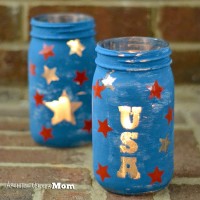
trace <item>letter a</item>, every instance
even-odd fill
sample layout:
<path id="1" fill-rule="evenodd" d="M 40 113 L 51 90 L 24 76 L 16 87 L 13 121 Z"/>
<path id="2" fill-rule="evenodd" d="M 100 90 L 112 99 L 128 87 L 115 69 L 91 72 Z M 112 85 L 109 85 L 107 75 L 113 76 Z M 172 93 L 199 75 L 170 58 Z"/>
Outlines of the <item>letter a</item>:
<path id="1" fill-rule="evenodd" d="M 122 125 L 123 128 L 128 129 L 132 129 L 136 128 L 139 124 L 140 116 L 140 112 L 141 114 L 142 108 L 140 107 L 136 107 L 122 106 L 118 106 L 118 108 L 120 112 L 120 121 Z M 133 120 L 130 119 L 131 115 L 133 116 Z"/>
<path id="2" fill-rule="evenodd" d="M 121 157 L 121 166 L 118 172 L 117 171 L 117 176 L 120 178 L 125 178 L 127 174 L 131 177 L 129 178 L 135 179 L 139 179 L 140 177 L 140 173 L 138 171 L 136 164 L 137 160 L 136 158 L 126 157 Z"/>

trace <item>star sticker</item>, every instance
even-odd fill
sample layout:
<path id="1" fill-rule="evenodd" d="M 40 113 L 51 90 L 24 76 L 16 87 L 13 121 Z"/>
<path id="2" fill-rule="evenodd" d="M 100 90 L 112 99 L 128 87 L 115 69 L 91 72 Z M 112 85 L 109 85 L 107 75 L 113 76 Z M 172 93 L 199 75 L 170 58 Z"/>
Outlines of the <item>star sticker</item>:
<path id="1" fill-rule="evenodd" d="M 166 152 L 170 143 L 169 139 L 168 141 L 168 136 L 164 139 L 165 138 L 160 138 L 159 142 L 160 141 L 161 142 L 161 146 L 159 150 L 159 152 L 163 152 L 161 151 Z"/>
<path id="2" fill-rule="evenodd" d="M 34 97 L 36 105 L 37 106 L 44 103 L 43 102 L 44 95 L 39 94 L 36 90 L 36 93 Z"/>
<path id="3" fill-rule="evenodd" d="M 105 138 L 106 136 L 107 138 L 107 134 L 108 132 L 114 130 L 109 126 L 108 125 L 108 120 L 106 119 L 103 121 L 98 120 L 99 126 L 98 132 L 102 132 Z"/>
<path id="4" fill-rule="evenodd" d="M 30 68 L 30 74 L 34 76 L 36 75 L 36 71 L 34 70 L 36 70 L 36 66 L 35 65 L 31 63 L 30 66 L 29 70 Z"/>
<path id="5" fill-rule="evenodd" d="M 88 131 L 86 132 L 91 133 L 92 124 L 92 120 L 86 120 L 85 119 L 84 124 L 83 130 Z"/>
<path id="6" fill-rule="evenodd" d="M 173 109 L 172 108 L 168 108 L 168 112 L 165 117 L 167 119 L 168 123 L 169 125 L 171 121 L 172 121 L 173 117 Z"/>
<path id="7" fill-rule="evenodd" d="M 61 96 L 58 99 L 51 102 L 44 102 L 44 105 L 54 112 L 54 115 L 51 120 L 52 125 L 55 125 L 63 121 L 64 120 L 74 125 L 76 124 L 75 117 L 74 118 L 74 113 L 77 109 L 81 107 L 82 103 L 83 102 L 71 102 L 69 97 L 65 90 L 63 91 Z"/>
<path id="8" fill-rule="evenodd" d="M 102 165 L 98 163 L 98 170 L 96 172 L 101 178 L 101 179 L 103 182 L 105 178 L 110 178 L 110 176 L 107 171 L 108 170 L 108 166 L 102 166 Z"/>
<path id="9" fill-rule="evenodd" d="M 70 55 L 75 54 L 77 54 L 80 58 L 82 56 L 82 52 L 85 48 L 81 43 L 79 39 L 74 39 L 76 40 L 71 40 L 65 43 L 69 46 L 70 50 L 70 54 L 69 52 Z"/>
<path id="10" fill-rule="evenodd" d="M 112 72 L 108 72 L 105 77 L 105 78 L 101 80 L 103 81 L 101 81 L 104 86 L 111 89 L 112 90 L 114 90 L 114 88 L 112 84 L 113 84 L 113 82 L 117 79 L 110 76 L 110 74 L 111 74 L 115 71 L 110 71 Z"/>
<path id="11" fill-rule="evenodd" d="M 97 97 L 102 98 L 101 93 L 106 87 L 104 85 L 100 86 L 98 81 L 97 80 L 96 85 L 93 86 L 94 93 L 94 97 Z"/>
<path id="12" fill-rule="evenodd" d="M 45 60 L 49 58 L 50 56 L 54 56 L 55 55 L 53 51 L 54 45 L 51 45 L 49 46 L 45 44 L 44 43 L 43 48 L 39 53 L 39 54 L 43 55 Z"/>
<path id="13" fill-rule="evenodd" d="M 160 171 L 158 167 L 156 167 L 154 171 L 154 172 L 148 174 L 149 177 L 150 175 L 151 179 L 152 179 L 150 184 L 152 184 L 156 182 L 157 182 L 161 183 L 162 181 L 162 176 L 164 172 L 165 171 Z"/>
<path id="14" fill-rule="evenodd" d="M 87 82 L 88 78 L 86 75 L 86 71 L 80 72 L 81 71 L 76 71 L 76 76 L 73 81 L 80 85 L 82 85 L 86 80 Z"/>
<path id="15" fill-rule="evenodd" d="M 41 131 L 40 134 L 42 137 L 43 135 L 44 141 L 46 141 L 51 138 L 53 138 L 52 131 L 52 129 L 51 128 L 47 128 L 43 126 Z"/>
<path id="16" fill-rule="evenodd" d="M 44 69 L 44 73 L 42 74 L 42 78 L 43 76 L 46 80 L 47 84 L 49 84 L 53 81 L 58 81 L 59 79 L 59 78 L 56 74 L 56 68 L 51 68 L 53 69 L 48 68 L 45 64 Z"/>
<path id="17" fill-rule="evenodd" d="M 157 79 L 152 86 L 150 86 L 146 87 L 150 90 L 150 94 L 149 98 L 152 99 L 154 97 L 158 98 L 159 100 L 161 97 L 161 93 L 163 90 L 163 88 L 159 85 Z"/>

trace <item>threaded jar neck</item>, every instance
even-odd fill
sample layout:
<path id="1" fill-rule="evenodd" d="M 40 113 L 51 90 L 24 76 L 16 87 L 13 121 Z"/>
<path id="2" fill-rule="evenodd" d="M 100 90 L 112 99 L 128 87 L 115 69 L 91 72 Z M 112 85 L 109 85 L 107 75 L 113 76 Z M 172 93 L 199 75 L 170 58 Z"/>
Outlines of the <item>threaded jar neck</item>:
<path id="1" fill-rule="evenodd" d="M 99 42 L 96 47 L 97 57 L 95 61 L 98 66 L 105 68 L 117 70 L 134 71 L 152 70 L 157 69 L 168 66 L 170 66 L 171 62 L 171 57 L 170 59 L 171 51 L 169 45 L 166 41 L 159 39 L 147 37 L 123 37 L 117 38 L 107 39 Z"/>
<path id="2" fill-rule="evenodd" d="M 79 13 L 63 13 L 59 14 L 57 13 L 54 13 L 50 14 L 46 14 L 37 16 L 32 18 L 30 23 L 32 27 L 30 34 L 33 37 L 47 39 L 70 39 L 87 37 L 94 36 L 95 34 L 95 29 L 94 31 L 95 24 L 94 20 L 91 16 Z"/>

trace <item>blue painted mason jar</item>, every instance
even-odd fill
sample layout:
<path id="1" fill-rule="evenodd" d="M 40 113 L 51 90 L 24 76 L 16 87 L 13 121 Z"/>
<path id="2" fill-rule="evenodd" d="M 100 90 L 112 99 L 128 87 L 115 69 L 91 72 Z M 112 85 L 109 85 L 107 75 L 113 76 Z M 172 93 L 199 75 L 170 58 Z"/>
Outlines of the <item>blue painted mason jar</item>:
<path id="1" fill-rule="evenodd" d="M 126 37 L 122 38 L 107 39 L 98 43 L 96 49 L 97 55 L 96 62 L 97 66 L 93 80 L 93 87 L 92 102 L 93 108 L 92 122 L 93 144 L 93 166 L 95 178 L 105 189 L 111 192 L 126 195 L 131 195 L 152 192 L 162 189 L 167 186 L 173 176 L 174 132 L 174 83 L 173 76 L 170 65 L 171 61 L 170 55 L 171 53 L 168 43 L 160 39 L 144 37 Z"/>
<path id="2" fill-rule="evenodd" d="M 91 142 L 91 91 L 92 79 L 95 67 L 94 60 L 96 55 L 95 50 L 96 43 L 94 37 L 95 33 L 94 28 L 95 24 L 93 18 L 87 15 L 72 13 L 65 13 L 61 14 L 48 14 L 37 16 L 31 19 L 31 39 L 28 58 L 29 74 L 29 90 L 30 112 L 30 130 L 33 138 L 38 144 L 54 147 L 70 147 L 82 145 Z"/>

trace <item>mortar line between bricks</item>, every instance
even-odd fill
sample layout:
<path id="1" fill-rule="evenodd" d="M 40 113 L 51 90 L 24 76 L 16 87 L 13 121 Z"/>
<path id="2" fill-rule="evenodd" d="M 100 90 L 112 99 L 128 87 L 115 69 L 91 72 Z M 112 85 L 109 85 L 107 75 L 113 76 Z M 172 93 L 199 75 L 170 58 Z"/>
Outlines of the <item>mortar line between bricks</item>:
<path id="1" fill-rule="evenodd" d="M 170 196 L 168 188 L 164 188 L 166 189 L 157 192 L 153 197 L 154 200 L 170 200 Z"/>
<path id="2" fill-rule="evenodd" d="M 28 40 L 28 38 L 29 32 L 28 34 L 29 26 L 29 20 L 28 15 L 29 11 L 29 7 L 27 3 L 28 2 L 26 2 L 22 4 L 23 13 L 22 14 L 23 18 L 22 16 L 22 31 L 21 29 L 22 34 L 22 38 L 24 42 Z"/>
<path id="3" fill-rule="evenodd" d="M 189 112 L 185 112 L 185 115 L 186 121 L 192 128 L 194 136 L 196 139 L 198 145 L 197 146 L 200 152 L 200 132 L 199 134 L 200 126 L 196 123 L 195 123 L 192 117 L 191 112 L 191 111 Z"/>
<path id="4" fill-rule="evenodd" d="M 34 191 L 33 197 L 32 200 L 42 200 L 43 199 L 44 189 L 35 188 Z"/>
<path id="5" fill-rule="evenodd" d="M 199 178 L 197 177 L 198 178 L 183 177 L 174 177 L 171 182 L 171 184 L 182 185 L 182 184 L 191 185 L 200 185 L 200 176 Z"/>
<path id="6" fill-rule="evenodd" d="M 1 162 L 0 165 L 0 167 L 25 167 L 32 168 L 36 167 L 41 168 L 72 168 L 76 169 L 74 168 L 88 169 L 86 165 L 85 167 L 85 163 L 83 164 L 58 164 L 42 163 L 19 163 L 15 162 L 17 163 L 13 163 L 5 162 L 7 163 Z"/>
<path id="7" fill-rule="evenodd" d="M 5 130 L 0 130 L 0 135 L 3 136 L 3 135 L 8 136 L 8 135 L 11 136 L 29 136 L 30 134 L 30 132 L 28 131 L 19 131 Z"/>
<path id="8" fill-rule="evenodd" d="M 73 5 L 80 6 L 99 6 L 108 7 L 112 6 L 117 7 L 145 7 L 149 8 L 154 7 L 162 7 L 166 6 L 177 7 L 198 7 L 200 6 L 200 2 L 198 1 L 189 1 L 185 0 L 179 1 L 158 1 L 160 2 L 154 1 L 134 1 L 129 0 L 125 1 L 109 1 L 109 2 L 104 0 L 100 1 L 86 1 L 88 2 L 78 0 L 77 2 L 76 0 L 76 5 L 73 0 L 63 1 L 59 1 L 59 0 L 55 2 L 49 1 L 41 1 L 37 0 L 39 1 L 34 1 L 28 2 L 29 5 L 34 6 L 40 6 L 44 5 L 48 6 L 61 5 L 70 5 L 75 6 Z M 12 1 L 0 1 L 0 5 L 12 6 L 13 4 L 20 5 L 24 3 L 26 1 L 24 0 L 23 0 L 19 2 L 15 2 L 15 0 L 10 0 Z"/>

